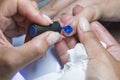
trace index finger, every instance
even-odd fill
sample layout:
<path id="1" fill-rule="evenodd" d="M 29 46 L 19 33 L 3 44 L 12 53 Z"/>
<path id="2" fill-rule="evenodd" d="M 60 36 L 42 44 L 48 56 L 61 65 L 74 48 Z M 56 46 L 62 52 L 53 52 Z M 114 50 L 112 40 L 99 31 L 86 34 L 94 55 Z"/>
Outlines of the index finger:
<path id="1" fill-rule="evenodd" d="M 26 19 L 28 19 L 32 22 L 37 23 L 35 24 L 48 25 L 52 23 L 52 21 L 49 17 L 44 14 L 42 14 L 37 6 L 36 2 L 27 0 L 19 0 L 18 3 L 18 13 L 19 13 L 24 16 L 28 18 Z"/>
<path id="2" fill-rule="evenodd" d="M 118 59 L 116 60 L 120 61 L 120 53 L 119 55 L 120 49 L 120 45 L 119 44 L 113 37 L 104 27 L 104 25 L 103 27 L 100 23 L 96 22 L 93 22 L 91 25 L 92 30 L 96 35 L 99 40 L 105 43 L 106 43 L 107 47 L 107 51 L 114 57 L 116 58 L 114 59 Z M 101 34 L 102 34 L 102 35 L 101 36 Z"/>
<path id="3" fill-rule="evenodd" d="M 104 56 L 102 55 L 107 55 L 102 52 L 108 53 L 105 48 L 104 48 L 100 42 L 97 38 L 96 36 L 92 31 L 90 27 L 90 25 L 88 21 L 86 21 L 88 20 L 84 18 L 80 18 L 80 20 L 78 30 L 78 34 L 79 40 L 83 43 L 85 47 L 89 57 L 91 58 L 98 59 L 102 59 L 100 58 Z"/>

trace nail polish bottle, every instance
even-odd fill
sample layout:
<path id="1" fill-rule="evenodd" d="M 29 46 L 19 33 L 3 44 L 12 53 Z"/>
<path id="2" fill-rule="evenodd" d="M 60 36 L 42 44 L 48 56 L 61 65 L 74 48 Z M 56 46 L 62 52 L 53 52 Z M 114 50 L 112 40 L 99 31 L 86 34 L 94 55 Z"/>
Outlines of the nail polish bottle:
<path id="1" fill-rule="evenodd" d="M 61 27 L 62 26 L 58 23 L 60 22 L 55 21 L 56 22 L 52 22 L 54 23 L 49 25 L 50 26 L 43 26 L 34 24 L 30 25 L 28 29 L 28 33 L 30 37 L 34 37 L 38 35 L 44 33 L 42 32 L 51 31 L 59 32 L 60 34 L 61 30 L 64 30 L 66 34 L 70 35 L 69 34 L 73 31 L 73 28 L 72 27 L 68 25 L 69 26 L 65 26 Z"/>

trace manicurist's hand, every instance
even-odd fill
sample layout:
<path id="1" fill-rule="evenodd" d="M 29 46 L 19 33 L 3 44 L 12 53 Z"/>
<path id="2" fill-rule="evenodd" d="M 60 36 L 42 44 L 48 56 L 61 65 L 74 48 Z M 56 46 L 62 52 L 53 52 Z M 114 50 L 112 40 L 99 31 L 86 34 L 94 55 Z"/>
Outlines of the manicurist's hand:
<path id="1" fill-rule="evenodd" d="M 30 22 L 43 25 L 48 25 L 53 22 L 47 17 L 47 16 L 40 12 L 35 1 L 27 0 L 12 0 L 8 1 L 4 0 L 1 0 L 0 3 L 1 3 L 0 8 L 0 29 L 3 31 L 7 38 L 11 39 L 11 37 L 15 36 L 20 35 L 26 32 L 29 24 L 30 24 Z"/>
<path id="2" fill-rule="evenodd" d="M 120 77 L 120 69 L 119 71 L 120 65 L 119 61 L 120 55 L 119 56 L 120 50 L 120 46 L 110 34 L 111 33 L 108 33 L 106 29 L 104 29 L 102 25 L 97 22 L 94 22 L 90 25 L 86 18 L 80 18 L 79 22 L 79 26 L 77 27 L 77 31 L 79 39 L 82 42 L 85 47 L 88 54 L 88 59 L 89 59 L 88 63 L 87 74 L 87 79 L 90 80 L 118 80 L 120 79 L 119 75 Z M 101 44 L 100 41 L 104 42 L 107 46 L 105 49 Z M 93 27 L 93 31 L 92 29 Z"/>
<path id="3" fill-rule="evenodd" d="M 88 55 L 88 64 L 87 73 L 86 75 L 88 80 L 119 80 L 120 78 L 120 69 L 119 71 L 120 66 L 119 61 L 120 63 L 120 46 L 107 30 L 99 23 L 98 22 L 94 22 L 90 24 L 87 20 L 86 18 L 80 18 L 79 23 L 79 25 L 77 27 L 77 34 L 78 38 L 77 39 L 84 45 Z M 64 65 L 67 61 L 68 59 L 68 57 L 66 53 L 68 49 L 70 49 L 75 46 L 77 40 L 75 40 L 76 38 L 74 37 L 68 40 L 63 40 L 56 44 L 56 50 L 58 51 L 58 55 L 59 55 L 62 62 Z M 104 48 L 100 41 L 101 41 L 106 44 L 106 48 Z"/>
<path id="4" fill-rule="evenodd" d="M 30 41 L 26 43 L 23 45 L 16 47 L 12 46 L 10 42 L 7 40 L 9 40 L 14 36 L 20 35 L 24 33 L 26 33 L 28 25 L 32 22 L 38 24 L 44 25 L 48 25 L 52 23 L 52 21 L 45 15 L 41 13 L 37 7 L 35 2 L 28 0 L 1 0 L 0 3 L 0 80 L 10 80 L 15 73 L 21 68 L 31 62 L 43 56 L 49 47 L 51 45 L 61 40 L 62 38 L 62 37 L 59 33 L 55 32 L 46 32 L 34 38 Z"/>

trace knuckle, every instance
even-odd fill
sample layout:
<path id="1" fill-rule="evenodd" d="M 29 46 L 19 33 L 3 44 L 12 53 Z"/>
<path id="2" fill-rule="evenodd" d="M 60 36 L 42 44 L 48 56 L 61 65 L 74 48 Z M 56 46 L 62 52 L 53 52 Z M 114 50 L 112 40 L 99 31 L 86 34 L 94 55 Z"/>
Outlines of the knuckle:
<path id="1" fill-rule="evenodd" d="M 46 41 L 42 40 L 43 41 L 40 41 L 36 44 L 35 42 L 34 48 L 36 52 L 36 55 L 39 56 L 43 56 L 43 53 L 44 55 L 47 49 L 48 49 L 48 45 Z"/>

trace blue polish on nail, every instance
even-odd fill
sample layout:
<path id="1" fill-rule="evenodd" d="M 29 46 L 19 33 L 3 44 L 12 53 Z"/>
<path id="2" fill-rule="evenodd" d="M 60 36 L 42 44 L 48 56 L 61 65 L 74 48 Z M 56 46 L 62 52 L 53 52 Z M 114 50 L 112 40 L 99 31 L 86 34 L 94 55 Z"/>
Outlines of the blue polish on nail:
<path id="1" fill-rule="evenodd" d="M 69 25 L 65 26 L 62 27 L 62 28 L 65 32 L 65 33 L 69 35 L 73 30 L 73 28 Z"/>

